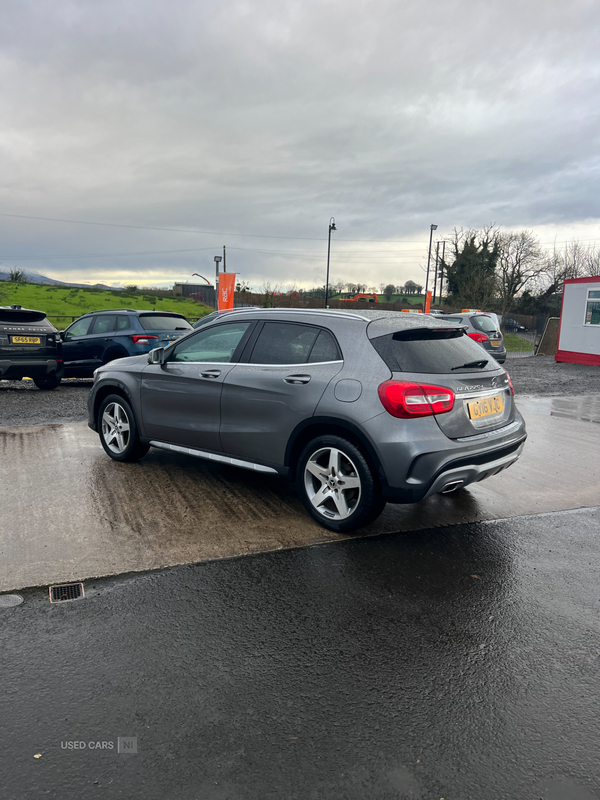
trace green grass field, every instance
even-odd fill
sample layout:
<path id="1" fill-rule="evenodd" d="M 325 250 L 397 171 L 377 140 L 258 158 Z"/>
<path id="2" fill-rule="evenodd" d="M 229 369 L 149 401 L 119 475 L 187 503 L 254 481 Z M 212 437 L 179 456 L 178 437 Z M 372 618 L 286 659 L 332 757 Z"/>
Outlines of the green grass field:
<path id="1" fill-rule="evenodd" d="M 172 311 L 180 313 L 192 320 L 206 315 L 211 309 L 188 298 L 166 297 L 147 291 L 141 291 L 134 293 L 127 293 L 123 291 L 103 291 L 92 289 L 83 289 L 0 282 L 0 305 L 18 304 L 24 307 L 44 311 L 57 329 L 62 329 L 74 319 L 90 311 L 103 310 L 114 308 L 127 308 L 143 310 Z"/>
<path id="2" fill-rule="evenodd" d="M 518 352 L 533 351 L 533 343 L 521 337 L 516 334 L 506 333 L 504 336 L 504 344 L 508 352 Z"/>

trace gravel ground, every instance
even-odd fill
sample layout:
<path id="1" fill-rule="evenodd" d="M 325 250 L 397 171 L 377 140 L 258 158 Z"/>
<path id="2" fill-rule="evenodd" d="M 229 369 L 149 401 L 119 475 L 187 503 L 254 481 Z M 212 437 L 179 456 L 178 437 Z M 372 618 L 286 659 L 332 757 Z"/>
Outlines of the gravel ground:
<path id="1" fill-rule="evenodd" d="M 32 381 L 0 381 L 0 426 L 73 422 L 87 419 L 87 400 L 92 380 L 66 379 L 54 391 L 39 391 Z"/>
<path id="2" fill-rule="evenodd" d="M 568 396 L 600 393 L 600 367 L 555 362 L 554 356 L 533 356 L 513 359 L 504 364 L 510 374 L 517 395 L 558 396 Z"/>
<path id="3" fill-rule="evenodd" d="M 0 426 L 70 422 L 87 420 L 87 399 L 92 380 L 68 379 L 53 391 L 39 391 L 31 381 L 0 381 Z M 537 356 L 511 359 L 506 365 L 511 376 L 517 395 L 558 396 L 582 395 L 600 393 L 600 367 L 560 363 L 556 363 L 553 356 Z"/>

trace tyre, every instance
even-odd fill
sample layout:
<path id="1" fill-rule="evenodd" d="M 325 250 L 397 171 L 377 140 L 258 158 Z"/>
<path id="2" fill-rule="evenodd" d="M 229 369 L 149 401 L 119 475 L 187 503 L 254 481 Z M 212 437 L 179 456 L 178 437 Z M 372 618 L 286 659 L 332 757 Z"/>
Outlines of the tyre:
<path id="1" fill-rule="evenodd" d="M 42 377 L 38 377 L 32 378 L 37 388 L 43 390 L 52 390 L 56 388 L 60 383 L 61 379 L 56 376 L 56 374 L 52 374 Z"/>
<path id="2" fill-rule="evenodd" d="M 119 395 L 113 394 L 108 396 L 102 401 L 98 414 L 98 429 L 102 445 L 105 451 L 112 459 L 122 462 L 137 461 L 148 452 L 149 446 L 141 443 L 134 415 L 129 402 Z"/>
<path id="3" fill-rule="evenodd" d="M 302 450 L 297 467 L 297 488 L 300 499 L 311 516 L 320 524 L 330 530 L 341 533 L 352 531 L 368 524 L 378 517 L 385 506 L 385 501 L 381 496 L 376 475 L 358 447 L 344 438 L 334 435 L 326 435 L 314 439 Z"/>

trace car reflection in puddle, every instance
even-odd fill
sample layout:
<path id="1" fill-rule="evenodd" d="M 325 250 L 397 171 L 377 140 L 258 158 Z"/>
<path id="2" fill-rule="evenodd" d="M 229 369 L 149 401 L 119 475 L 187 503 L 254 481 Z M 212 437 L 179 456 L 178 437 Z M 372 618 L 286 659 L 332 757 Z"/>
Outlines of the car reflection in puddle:
<path id="1" fill-rule="evenodd" d="M 582 421 L 600 423 L 600 394 L 564 397 L 541 397 L 523 396 L 518 398 L 517 404 L 520 409 L 525 409 L 541 414 Z"/>

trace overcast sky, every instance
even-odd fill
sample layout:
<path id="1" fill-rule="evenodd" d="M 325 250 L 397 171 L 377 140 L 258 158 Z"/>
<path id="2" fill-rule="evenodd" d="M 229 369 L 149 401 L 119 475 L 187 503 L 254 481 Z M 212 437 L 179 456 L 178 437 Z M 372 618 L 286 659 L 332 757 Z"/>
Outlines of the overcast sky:
<path id="1" fill-rule="evenodd" d="M 534 230 L 545 245 L 573 237 L 600 242 L 600 5 L 597 0 L 447 0 L 387 2 L 380 0 L 276 0 L 167 3 L 147 0 L 72 1 L 4 0 L 0 27 L 0 213 L 175 230 L 165 231 L 88 225 L 0 216 L 0 269 L 17 266 L 64 280 L 159 284 L 214 273 L 213 256 L 227 244 L 229 268 L 258 289 L 263 283 L 309 286 L 324 282 L 329 217 L 335 217 L 331 262 L 332 280 L 362 280 L 368 283 L 422 281 L 431 222 L 439 225 L 436 237 L 448 235 L 453 228 L 496 224 Z"/>

